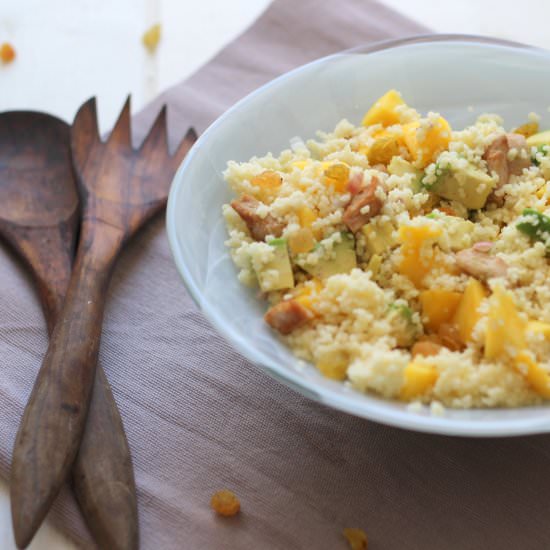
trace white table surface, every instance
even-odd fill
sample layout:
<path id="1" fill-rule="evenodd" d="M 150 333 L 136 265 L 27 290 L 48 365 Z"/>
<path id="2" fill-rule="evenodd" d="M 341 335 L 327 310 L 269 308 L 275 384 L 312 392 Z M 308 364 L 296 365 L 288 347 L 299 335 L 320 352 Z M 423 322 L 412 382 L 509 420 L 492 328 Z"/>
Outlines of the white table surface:
<path id="1" fill-rule="evenodd" d="M 268 4 L 270 0 L 241 0 L 234 2 L 219 0 L 48 0 L 3 0 L 0 9 L 0 42 L 10 41 L 17 51 L 17 59 L 11 65 L 0 67 L 0 111 L 15 109 L 30 109 L 47 111 L 70 122 L 80 103 L 93 95 L 97 96 L 101 130 L 107 130 L 111 126 L 127 94 L 132 93 L 132 110 L 139 109 L 159 92 L 189 75 L 250 24 Z M 550 35 L 548 31 L 550 4 L 547 0 L 524 0 L 520 3 L 497 0 L 463 0 L 456 2 L 441 0 L 382 0 L 387 4 L 436 31 L 481 34 L 510 39 L 550 49 Z M 12 534 L 8 492 L 4 482 L 0 482 L 0 550 L 15 550 Z M 65 550 L 74 548 L 46 523 L 40 530 L 30 547 L 34 550 Z M 162 39 L 155 55 L 148 54 L 140 42 L 143 32 L 154 22 L 162 22 Z"/>

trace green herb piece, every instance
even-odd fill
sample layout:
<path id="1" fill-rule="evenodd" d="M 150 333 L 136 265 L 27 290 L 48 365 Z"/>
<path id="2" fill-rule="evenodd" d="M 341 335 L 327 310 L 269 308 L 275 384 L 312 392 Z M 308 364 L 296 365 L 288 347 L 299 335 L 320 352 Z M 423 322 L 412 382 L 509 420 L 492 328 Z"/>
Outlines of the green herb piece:
<path id="1" fill-rule="evenodd" d="M 543 242 L 550 250 L 550 217 L 549 217 L 534 209 L 529 208 L 522 211 L 522 220 L 516 225 L 517 229 L 526 235 L 532 240 Z"/>

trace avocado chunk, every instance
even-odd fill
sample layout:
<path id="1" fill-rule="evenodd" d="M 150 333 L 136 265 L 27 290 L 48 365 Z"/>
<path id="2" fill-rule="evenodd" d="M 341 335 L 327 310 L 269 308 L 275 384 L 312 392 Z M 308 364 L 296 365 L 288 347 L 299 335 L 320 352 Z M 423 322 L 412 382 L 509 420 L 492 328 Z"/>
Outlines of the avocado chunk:
<path id="1" fill-rule="evenodd" d="M 292 288 L 295 286 L 293 273 L 287 246 L 287 240 L 283 238 L 270 240 L 268 243 L 274 249 L 274 258 L 269 262 L 262 266 L 262 270 L 256 270 L 256 274 L 260 287 L 263 292 Z"/>
<path id="2" fill-rule="evenodd" d="M 545 145 L 550 145 L 550 130 L 545 130 L 547 131 L 540 132 L 531 136 L 526 139 L 526 142 L 529 147 L 539 147 Z"/>
<path id="3" fill-rule="evenodd" d="M 471 165 L 459 170 L 446 169 L 434 184 L 429 189 L 444 199 L 457 201 L 469 209 L 480 209 L 484 207 L 488 197 L 495 187 L 496 183 L 491 176 L 479 169 Z"/>
<path id="4" fill-rule="evenodd" d="M 364 235 L 367 249 L 371 255 L 377 254 L 379 255 L 387 250 L 389 251 L 395 244 L 393 236 L 394 230 L 393 225 L 389 222 L 382 222 L 376 223 L 371 222 L 363 226 L 361 230 Z"/>
<path id="5" fill-rule="evenodd" d="M 297 258 L 296 263 L 305 271 L 314 277 L 325 279 L 335 274 L 348 273 L 357 266 L 357 260 L 355 250 L 355 241 L 353 235 L 347 232 L 340 232 L 341 240 L 333 245 L 330 252 L 322 240 L 312 254 L 317 257 L 316 261 L 312 261 L 310 254 L 304 254 Z"/>
<path id="6" fill-rule="evenodd" d="M 388 165 L 387 168 L 389 174 L 401 177 L 407 175 L 411 175 L 411 188 L 414 194 L 422 190 L 421 182 L 423 175 L 423 171 L 414 167 L 411 163 L 398 156 L 394 156 Z"/>

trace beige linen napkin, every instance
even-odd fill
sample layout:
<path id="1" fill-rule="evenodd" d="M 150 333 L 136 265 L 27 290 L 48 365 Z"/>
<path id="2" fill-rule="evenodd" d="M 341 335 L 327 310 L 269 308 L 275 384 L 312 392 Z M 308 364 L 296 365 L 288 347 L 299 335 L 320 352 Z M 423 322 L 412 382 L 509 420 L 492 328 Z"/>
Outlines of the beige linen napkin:
<path id="1" fill-rule="evenodd" d="M 143 549 L 240 550 L 335 550 L 347 548 L 340 531 L 348 525 L 366 529 L 372 550 L 543 550 L 549 548 L 550 436 L 493 440 L 473 440 L 425 435 L 381 426 L 318 405 L 276 382 L 240 356 L 216 334 L 188 297 L 172 262 L 162 220 L 157 220 L 133 243 L 118 265 L 110 291 L 100 354 L 123 417 L 133 454 L 139 494 L 142 545 Z M 192 77 L 164 94 L 136 119 L 137 133 L 143 135 L 160 104 L 168 101 L 172 135 L 180 137 L 190 123 L 201 130 L 239 98 L 281 72 L 320 56 L 371 41 L 423 32 L 422 28 L 373 1 L 276 0 L 256 24 Z M 46 331 L 38 302 L 27 277 L 8 252 L 0 248 L 0 366 L 0 474 L 8 477 L 10 455 L 17 424 L 46 346 Z M 56 524 L 86 548 L 91 546 L 70 494 L 65 490 L 52 513 Z M 242 515 L 231 519 L 217 518 L 208 507 L 212 492 L 225 487 L 235 490 L 242 502 Z"/>

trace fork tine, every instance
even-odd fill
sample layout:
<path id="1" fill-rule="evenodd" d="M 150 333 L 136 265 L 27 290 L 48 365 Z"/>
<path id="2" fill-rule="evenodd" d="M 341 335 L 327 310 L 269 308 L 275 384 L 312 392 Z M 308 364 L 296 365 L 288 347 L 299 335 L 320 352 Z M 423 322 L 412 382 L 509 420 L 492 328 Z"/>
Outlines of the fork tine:
<path id="1" fill-rule="evenodd" d="M 171 158 L 171 162 L 172 162 L 175 168 L 177 168 L 184 158 L 189 150 L 197 140 L 198 136 L 194 128 L 190 127 L 174 153 Z"/>
<path id="2" fill-rule="evenodd" d="M 168 151 L 166 117 L 167 107 L 164 103 L 148 133 L 143 140 L 141 145 L 139 148 L 139 152 L 144 154 L 158 146 L 160 150 Z"/>
<path id="3" fill-rule="evenodd" d="M 131 97 L 129 94 L 107 141 L 109 143 L 116 141 L 123 145 L 127 145 L 131 148 L 131 111 L 130 107 L 131 101 Z"/>
<path id="4" fill-rule="evenodd" d="M 71 151 L 74 162 L 80 167 L 84 165 L 87 156 L 90 151 L 98 147 L 101 143 L 98 130 L 96 98 L 92 97 L 81 106 L 75 116 L 71 129 Z"/>

